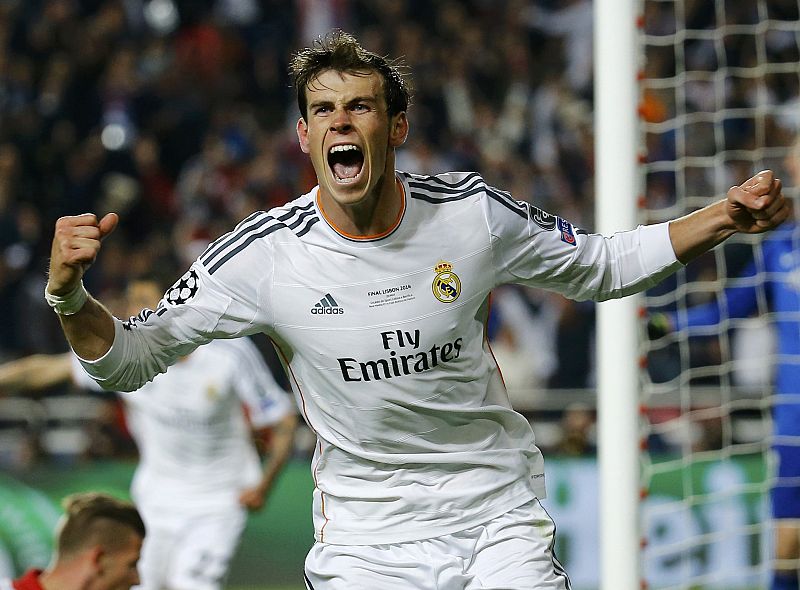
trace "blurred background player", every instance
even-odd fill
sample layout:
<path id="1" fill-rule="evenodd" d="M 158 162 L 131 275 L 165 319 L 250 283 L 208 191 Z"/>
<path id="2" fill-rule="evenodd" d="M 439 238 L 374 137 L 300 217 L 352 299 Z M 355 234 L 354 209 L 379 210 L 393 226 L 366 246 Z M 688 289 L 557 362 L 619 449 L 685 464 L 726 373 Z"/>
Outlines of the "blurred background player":
<path id="1" fill-rule="evenodd" d="M 139 513 L 134 505 L 105 494 L 88 492 L 68 496 L 63 503 L 65 513 L 57 528 L 55 543 L 55 553 L 52 564 L 44 570 L 30 570 L 17 580 L 0 580 L 0 590 L 130 590 L 133 585 L 139 583 L 137 564 L 145 535 L 145 526 Z"/>
<path id="2" fill-rule="evenodd" d="M 291 452 L 296 422 L 290 397 L 276 383 L 255 345 L 248 338 L 231 341 L 219 341 L 195 351 L 133 395 L 123 395 L 128 425 L 139 449 L 140 461 L 132 483 L 132 493 L 148 526 L 149 533 L 142 552 L 141 590 L 215 590 L 220 588 L 243 531 L 248 510 L 259 510 Z M 0 365 L 0 388 L 27 391 L 51 386 L 72 379 L 79 387 L 99 391 L 95 382 L 87 377 L 71 353 L 56 355 L 35 355 Z M 162 290 L 155 280 L 134 280 L 126 291 L 128 313 L 142 317 L 158 304 Z M 257 437 L 271 437 L 269 459 L 261 469 L 248 420 Z"/>
<path id="3" fill-rule="evenodd" d="M 669 331 L 717 325 L 724 317 L 741 319 L 760 312 L 769 312 L 777 337 L 777 362 L 774 369 L 773 426 L 772 445 L 778 461 L 776 479 L 771 491 L 771 509 L 776 522 L 774 571 L 771 590 L 798 590 L 800 574 L 800 226 L 793 221 L 783 225 L 764 239 L 758 264 L 752 260 L 720 297 L 709 303 L 688 308 L 685 313 L 674 312 L 652 314 L 650 327 L 656 337 Z M 785 164 L 795 188 L 800 186 L 800 139 L 796 139 L 786 159 Z M 767 309 L 759 306 L 760 293 L 766 294 Z"/>

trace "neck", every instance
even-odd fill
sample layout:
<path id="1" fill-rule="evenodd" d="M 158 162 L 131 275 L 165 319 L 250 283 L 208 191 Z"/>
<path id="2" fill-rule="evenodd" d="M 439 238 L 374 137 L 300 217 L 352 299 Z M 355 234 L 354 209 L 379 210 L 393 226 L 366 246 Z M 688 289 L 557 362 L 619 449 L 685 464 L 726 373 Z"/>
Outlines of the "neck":
<path id="1" fill-rule="evenodd" d="M 91 575 L 80 568 L 56 566 L 43 572 L 39 577 L 39 583 L 43 590 L 89 590 L 91 581 Z"/>
<path id="2" fill-rule="evenodd" d="M 319 205 L 325 218 L 342 234 L 354 237 L 372 237 L 379 236 L 388 232 L 394 227 L 402 210 L 404 201 L 402 184 L 396 179 L 393 173 L 386 172 L 375 188 L 373 194 L 368 196 L 358 203 L 350 205 L 343 205 L 330 198 L 325 198 L 321 191 L 319 195 Z"/>

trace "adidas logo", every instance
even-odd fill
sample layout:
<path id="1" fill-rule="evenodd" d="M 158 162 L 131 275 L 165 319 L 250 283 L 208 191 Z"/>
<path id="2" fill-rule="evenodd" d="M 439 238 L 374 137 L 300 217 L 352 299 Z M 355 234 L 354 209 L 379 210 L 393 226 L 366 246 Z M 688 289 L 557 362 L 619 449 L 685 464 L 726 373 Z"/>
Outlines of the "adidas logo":
<path id="1" fill-rule="evenodd" d="M 344 314 L 344 309 L 338 305 L 338 304 L 330 294 L 326 294 L 321 300 L 314 305 L 310 310 L 311 314 Z"/>

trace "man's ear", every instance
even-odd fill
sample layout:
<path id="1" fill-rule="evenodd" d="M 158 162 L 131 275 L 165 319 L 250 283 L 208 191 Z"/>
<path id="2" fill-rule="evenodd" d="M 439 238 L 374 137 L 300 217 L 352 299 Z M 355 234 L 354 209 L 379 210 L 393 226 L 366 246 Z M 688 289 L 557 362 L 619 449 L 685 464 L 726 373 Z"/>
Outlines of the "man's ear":
<path id="1" fill-rule="evenodd" d="M 389 138 L 389 146 L 395 148 L 404 144 L 407 138 L 409 130 L 409 123 L 405 112 L 401 112 L 393 117 L 390 123 Z"/>
<path id="2" fill-rule="evenodd" d="M 103 570 L 103 563 L 104 559 L 107 554 L 104 548 L 100 545 L 94 545 L 86 551 L 83 558 L 87 564 L 96 575 L 101 575 Z"/>
<path id="3" fill-rule="evenodd" d="M 308 126 L 303 117 L 299 118 L 297 123 L 296 130 L 298 137 L 301 150 L 304 153 L 309 154 L 310 150 L 308 138 Z"/>

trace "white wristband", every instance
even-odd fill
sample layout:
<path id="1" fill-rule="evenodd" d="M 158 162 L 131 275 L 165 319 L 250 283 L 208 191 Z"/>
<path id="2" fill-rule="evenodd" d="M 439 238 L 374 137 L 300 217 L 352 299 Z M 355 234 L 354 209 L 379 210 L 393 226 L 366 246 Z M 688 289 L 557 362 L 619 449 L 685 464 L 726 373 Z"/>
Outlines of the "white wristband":
<path id="1" fill-rule="evenodd" d="M 85 288 L 82 281 L 71 291 L 63 296 L 54 295 L 48 292 L 47 287 L 45 289 L 45 299 L 52 309 L 59 315 L 72 315 L 78 312 L 84 305 L 88 297 L 88 293 Z"/>

